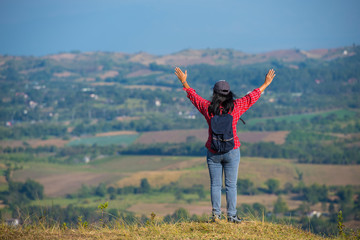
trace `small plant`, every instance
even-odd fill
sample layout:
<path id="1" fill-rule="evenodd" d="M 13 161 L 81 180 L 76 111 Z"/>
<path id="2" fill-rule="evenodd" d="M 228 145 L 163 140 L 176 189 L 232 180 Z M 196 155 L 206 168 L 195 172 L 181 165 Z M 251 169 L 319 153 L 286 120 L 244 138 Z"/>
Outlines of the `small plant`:
<path id="1" fill-rule="evenodd" d="M 101 217 L 100 221 L 102 224 L 104 215 L 105 210 L 108 206 L 108 202 L 104 202 L 106 203 L 99 204 L 98 209 L 101 209 Z"/>
<path id="2" fill-rule="evenodd" d="M 66 223 L 64 221 L 63 224 L 61 226 L 61 230 L 65 230 L 64 231 L 68 229 L 66 228 L 68 228 Z"/>
<path id="3" fill-rule="evenodd" d="M 85 221 L 83 223 L 82 216 L 79 216 L 78 219 L 78 226 L 79 230 L 81 228 L 87 228 L 88 227 L 88 223 L 89 222 Z"/>
<path id="4" fill-rule="evenodd" d="M 78 216 L 78 228 L 81 228 L 82 224 L 82 216 Z"/>
<path id="5" fill-rule="evenodd" d="M 151 226 L 155 226 L 156 220 L 156 215 L 153 211 L 150 216 L 150 221 L 149 219 L 146 223 L 146 225 Z"/>
<path id="6" fill-rule="evenodd" d="M 344 229 L 343 220 L 342 211 L 340 210 L 338 214 L 338 222 L 337 227 L 339 231 L 339 236 L 344 237 L 345 237 Z"/>

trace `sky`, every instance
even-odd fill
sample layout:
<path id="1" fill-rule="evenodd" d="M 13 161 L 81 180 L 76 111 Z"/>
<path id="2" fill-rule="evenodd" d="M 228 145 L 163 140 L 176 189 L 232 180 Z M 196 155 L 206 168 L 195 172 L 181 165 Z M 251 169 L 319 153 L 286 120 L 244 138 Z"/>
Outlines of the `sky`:
<path id="1" fill-rule="evenodd" d="M 186 49 L 225 48 L 233 49 L 249 53 L 258 53 L 284 49 L 295 49 L 307 50 L 323 48 L 333 48 L 360 44 L 360 0 L 215 0 L 56 0 L 0 0 L 0 54 L 41 56 L 63 52 L 76 51 L 86 52 L 91 51 L 123 52 L 128 53 L 146 52 L 157 55 L 171 54 Z"/>

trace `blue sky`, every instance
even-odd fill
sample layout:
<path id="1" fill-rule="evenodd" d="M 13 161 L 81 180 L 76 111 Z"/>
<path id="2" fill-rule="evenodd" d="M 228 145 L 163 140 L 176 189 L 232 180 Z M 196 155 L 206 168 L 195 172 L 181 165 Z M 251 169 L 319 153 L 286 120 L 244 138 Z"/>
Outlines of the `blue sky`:
<path id="1" fill-rule="evenodd" d="M 267 52 L 272 50 L 297 48 L 307 50 L 321 48 L 332 48 L 360 44 L 360 1 L 356 0 L 231 0 L 183 0 L 179 1 L 167 0 L 0 0 L 0 54 L 19 55 L 32 55 L 39 56 L 75 50 L 86 51 L 111 51 L 133 53 L 143 51 L 153 54 L 160 55 L 172 53 L 189 48 L 197 49 L 212 48 L 229 48 L 251 53 Z"/>

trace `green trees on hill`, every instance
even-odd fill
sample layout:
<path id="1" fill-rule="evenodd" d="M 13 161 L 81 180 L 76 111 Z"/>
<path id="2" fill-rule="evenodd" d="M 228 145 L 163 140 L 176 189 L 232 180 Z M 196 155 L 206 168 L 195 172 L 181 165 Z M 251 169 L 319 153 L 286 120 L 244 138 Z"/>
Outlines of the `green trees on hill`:
<path id="1" fill-rule="evenodd" d="M 269 193 L 273 194 L 277 192 L 279 188 L 280 184 L 280 181 L 279 180 L 270 178 L 271 179 L 268 179 L 265 183 L 265 184 L 268 188 Z"/>
<path id="2" fill-rule="evenodd" d="M 11 180 L 8 182 L 8 191 L 2 192 L 0 192 L 0 199 L 4 201 L 4 203 L 8 205 L 11 209 L 15 210 L 17 208 L 22 207 L 29 203 L 31 201 L 37 200 L 39 199 L 43 199 L 44 195 L 44 187 L 40 184 L 34 180 L 28 179 L 25 183 L 17 182 L 15 182 Z"/>

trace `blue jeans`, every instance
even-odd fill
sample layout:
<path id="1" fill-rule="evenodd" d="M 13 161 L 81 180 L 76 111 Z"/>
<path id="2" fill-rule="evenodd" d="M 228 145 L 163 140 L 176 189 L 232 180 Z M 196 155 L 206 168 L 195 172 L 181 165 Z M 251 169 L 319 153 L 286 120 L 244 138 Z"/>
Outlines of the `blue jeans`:
<path id="1" fill-rule="evenodd" d="M 216 154 L 209 151 L 207 153 L 207 162 L 210 176 L 211 188 L 211 198 L 213 214 L 221 215 L 221 191 L 222 187 L 223 171 L 225 175 L 226 198 L 227 204 L 227 216 L 235 216 L 237 212 L 236 208 L 237 198 L 237 183 L 238 171 L 240 160 L 240 152 L 239 148 L 230 151 L 224 154 Z"/>

